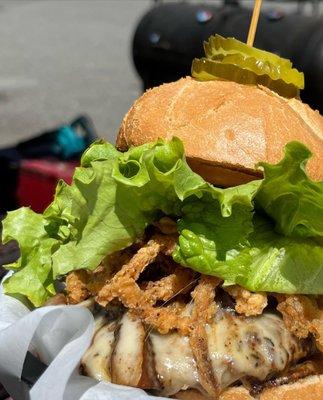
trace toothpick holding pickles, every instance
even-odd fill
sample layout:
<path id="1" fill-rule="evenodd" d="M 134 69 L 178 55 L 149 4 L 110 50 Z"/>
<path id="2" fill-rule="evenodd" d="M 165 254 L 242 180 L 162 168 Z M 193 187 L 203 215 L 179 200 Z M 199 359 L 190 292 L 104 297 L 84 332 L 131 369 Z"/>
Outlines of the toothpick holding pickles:
<path id="1" fill-rule="evenodd" d="M 215 35 L 210 37 L 208 41 L 204 42 L 205 58 L 198 59 L 194 59 L 192 65 L 192 76 L 199 80 L 210 80 L 221 79 L 234 81 L 239 83 L 265 86 L 282 96 L 290 98 L 299 96 L 299 91 L 304 88 L 304 74 L 293 68 L 291 61 L 269 52 L 255 48 L 233 38 L 225 38 L 219 35 Z"/>

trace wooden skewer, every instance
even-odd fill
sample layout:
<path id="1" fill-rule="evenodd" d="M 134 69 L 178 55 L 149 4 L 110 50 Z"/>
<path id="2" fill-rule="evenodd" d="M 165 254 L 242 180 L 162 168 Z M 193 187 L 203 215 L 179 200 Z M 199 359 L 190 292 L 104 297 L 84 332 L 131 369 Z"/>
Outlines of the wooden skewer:
<path id="1" fill-rule="evenodd" d="M 247 45 L 252 46 L 253 46 L 254 41 L 257 28 L 258 21 L 259 19 L 260 11 L 262 3 L 262 0 L 255 0 L 255 2 L 252 17 L 249 29 L 247 41 Z"/>

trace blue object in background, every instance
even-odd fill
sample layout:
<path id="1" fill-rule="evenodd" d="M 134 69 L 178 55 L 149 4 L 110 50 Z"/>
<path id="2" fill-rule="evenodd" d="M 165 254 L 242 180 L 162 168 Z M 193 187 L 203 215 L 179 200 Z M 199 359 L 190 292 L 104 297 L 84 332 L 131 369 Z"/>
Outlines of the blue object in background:
<path id="1" fill-rule="evenodd" d="M 83 136 L 78 135 L 76 131 L 69 125 L 65 125 L 58 129 L 57 136 L 57 147 L 58 153 L 60 157 L 66 160 L 72 158 L 77 155 L 83 152 L 87 146 L 85 139 Z"/>
<path id="2" fill-rule="evenodd" d="M 27 159 L 53 157 L 63 160 L 78 159 L 82 153 L 91 143 L 97 139 L 97 136 L 93 122 L 88 116 L 81 115 L 75 119 L 70 123 L 59 126 L 57 128 L 43 132 L 25 141 L 18 143 L 14 148 L 6 149 L 0 151 L 0 157 L 2 152 L 7 154 L 13 150 L 17 153 L 18 157 Z"/>

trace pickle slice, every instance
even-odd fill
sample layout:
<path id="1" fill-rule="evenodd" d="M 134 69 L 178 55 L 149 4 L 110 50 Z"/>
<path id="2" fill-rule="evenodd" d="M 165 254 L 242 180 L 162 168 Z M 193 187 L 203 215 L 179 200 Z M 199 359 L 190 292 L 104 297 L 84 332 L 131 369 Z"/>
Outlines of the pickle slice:
<path id="1" fill-rule="evenodd" d="M 299 89 L 304 89 L 304 75 L 297 70 L 293 68 L 287 69 L 275 64 L 252 57 L 245 58 L 239 54 L 233 54 L 225 56 L 221 59 L 221 63 L 226 64 L 233 64 L 243 69 L 247 69 L 253 72 L 258 75 L 267 75 L 274 80 L 281 79 L 288 84 L 292 84 Z"/>
<path id="2" fill-rule="evenodd" d="M 260 84 L 268 87 L 283 96 L 288 97 L 299 96 L 299 90 L 304 88 L 304 75 L 292 66 L 291 61 L 269 52 L 251 47 L 233 38 L 225 38 L 219 35 L 215 35 L 210 37 L 208 41 L 204 42 L 205 53 L 207 58 L 195 59 L 192 65 L 192 76 L 200 80 L 221 79 L 231 80 L 245 84 Z"/>
<path id="3" fill-rule="evenodd" d="M 299 96 L 299 89 L 294 84 L 288 83 L 281 79 L 272 80 L 269 75 L 265 74 L 259 75 L 251 70 L 239 67 L 239 65 L 223 63 L 219 61 L 211 60 L 204 58 L 200 59 L 194 59 L 192 65 L 192 76 L 197 79 L 202 81 L 215 80 L 220 79 L 234 81 L 238 83 L 241 83 L 253 85 L 263 85 L 274 91 L 284 97 L 290 98 Z"/>
<path id="4" fill-rule="evenodd" d="M 278 66 L 278 65 L 287 69 L 292 68 L 292 64 L 290 60 L 281 57 L 275 54 L 249 46 L 242 42 L 233 38 L 225 38 L 217 34 L 212 36 L 206 41 L 204 43 L 204 47 L 205 53 L 207 58 L 212 59 L 217 56 L 220 55 L 226 56 L 232 54 L 240 54 L 244 57 L 252 57 L 256 59 L 269 62 Z"/>

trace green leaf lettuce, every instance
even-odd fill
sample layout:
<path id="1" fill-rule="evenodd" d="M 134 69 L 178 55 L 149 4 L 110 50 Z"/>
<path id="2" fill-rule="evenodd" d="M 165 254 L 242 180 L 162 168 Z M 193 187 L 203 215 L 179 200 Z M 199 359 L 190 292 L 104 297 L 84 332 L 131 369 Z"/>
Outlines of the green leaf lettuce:
<path id="1" fill-rule="evenodd" d="M 18 240 L 22 257 L 15 263 L 6 267 L 17 271 L 6 282 L 5 291 L 11 294 L 20 293 L 27 297 L 35 306 L 39 306 L 54 292 L 53 283 L 56 278 L 76 269 L 94 270 L 107 255 L 130 245 L 143 235 L 145 228 L 163 215 L 170 215 L 178 221 L 179 243 L 174 253 L 175 260 L 200 272 L 222 277 L 227 284 L 238 283 L 253 290 L 307 293 L 323 293 L 323 259 L 322 248 L 310 238 L 320 236 L 320 225 L 313 217 L 312 210 L 306 211 L 307 204 L 315 205 L 317 212 L 322 212 L 321 191 L 298 170 L 305 164 L 300 152 L 287 149 L 281 172 L 276 169 L 281 167 L 264 165 L 265 179 L 226 189 L 215 188 L 191 170 L 186 162 L 182 143 L 177 137 L 168 142 L 162 140 L 132 148 L 125 153 L 120 153 L 111 145 L 102 141 L 94 144 L 83 154 L 80 167 L 76 169 L 72 184 L 59 183 L 53 203 L 41 215 L 24 208 L 9 213 L 3 223 L 3 241 Z M 293 200 L 301 195 L 299 210 L 294 216 L 294 224 L 284 221 L 284 197 L 287 193 Z M 258 216 L 254 209 L 256 196 L 257 208 L 264 210 L 273 220 Z M 277 190 L 277 182 L 283 172 L 284 177 L 280 183 L 281 191 Z M 273 223 L 275 223 L 279 233 L 274 232 Z"/>
<path id="2" fill-rule="evenodd" d="M 265 210 L 268 215 L 272 217 L 275 222 L 275 227 L 277 231 L 287 236 L 310 237 L 323 237 L 323 182 L 313 182 L 307 175 L 305 169 L 308 160 L 312 154 L 304 145 L 298 142 L 289 142 L 285 148 L 285 156 L 277 165 L 271 165 L 267 163 L 260 163 L 264 170 L 265 178 L 262 184 L 256 200 L 260 207 Z"/>

